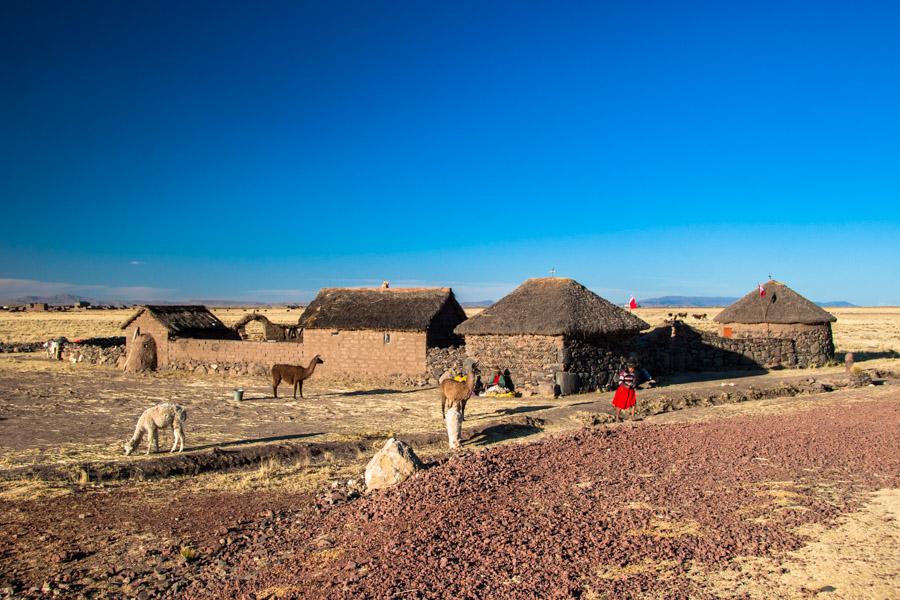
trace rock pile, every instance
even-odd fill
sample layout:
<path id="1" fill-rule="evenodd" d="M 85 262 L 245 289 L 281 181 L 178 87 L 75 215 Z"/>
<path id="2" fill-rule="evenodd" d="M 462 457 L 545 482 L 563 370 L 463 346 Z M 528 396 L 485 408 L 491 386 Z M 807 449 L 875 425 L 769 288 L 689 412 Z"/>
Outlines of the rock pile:
<path id="1" fill-rule="evenodd" d="M 40 342 L 26 342 L 24 343 L 0 343 L 0 353 L 36 352 L 43 350 L 43 344 Z"/>
<path id="2" fill-rule="evenodd" d="M 125 355 L 125 347 L 124 342 L 120 345 L 99 345 L 91 343 L 70 343 L 63 346 L 61 354 L 61 359 L 74 364 L 79 363 L 84 363 L 117 367 L 120 361 Z"/>

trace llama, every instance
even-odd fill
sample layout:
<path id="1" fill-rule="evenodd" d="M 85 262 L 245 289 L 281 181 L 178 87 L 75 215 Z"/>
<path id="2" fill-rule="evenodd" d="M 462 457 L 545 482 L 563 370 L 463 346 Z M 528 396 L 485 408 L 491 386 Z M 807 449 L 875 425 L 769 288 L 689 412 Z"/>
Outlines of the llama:
<path id="1" fill-rule="evenodd" d="M 463 421 L 466 404 L 473 393 L 477 378 L 475 362 L 468 365 L 466 381 L 462 382 L 455 381 L 449 374 L 442 375 L 440 382 L 441 404 L 442 416 L 445 420 L 448 434 L 449 445 L 451 449 L 458 449 L 460 445 L 461 426 Z"/>
<path id="2" fill-rule="evenodd" d="M 312 376 L 318 363 L 323 365 L 324 361 L 319 355 L 315 355 L 312 359 L 307 367 L 297 365 L 275 364 L 271 369 L 273 396 L 278 399 L 277 388 L 282 380 L 293 386 L 293 398 L 296 399 L 298 388 L 300 392 L 300 399 L 304 397 L 302 391 L 303 381 Z"/>
<path id="3" fill-rule="evenodd" d="M 147 435 L 147 454 L 158 452 L 158 430 L 171 426 L 173 430 L 174 442 L 170 452 L 175 452 L 177 447 L 181 453 L 184 448 L 184 437 L 183 424 L 187 417 L 187 409 L 183 406 L 170 403 L 160 403 L 144 411 L 138 421 L 132 438 L 124 444 L 125 456 L 130 455 L 140 443 L 143 436 Z"/>

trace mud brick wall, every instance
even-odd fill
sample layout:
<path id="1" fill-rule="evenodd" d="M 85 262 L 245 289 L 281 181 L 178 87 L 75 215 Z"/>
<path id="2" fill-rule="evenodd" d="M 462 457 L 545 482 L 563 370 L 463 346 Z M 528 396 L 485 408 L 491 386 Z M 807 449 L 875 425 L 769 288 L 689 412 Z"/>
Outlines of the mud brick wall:
<path id="1" fill-rule="evenodd" d="M 381 331 L 369 330 L 354 331 L 319 329 L 305 329 L 303 335 L 304 356 L 307 360 L 318 353 L 325 362 L 316 369 L 324 378 L 394 379 L 398 376 L 417 378 L 426 378 L 426 332 Z"/>
<path id="2" fill-rule="evenodd" d="M 145 311 L 125 329 L 126 347 L 126 354 L 127 354 L 137 329 L 140 334 L 148 334 L 153 337 L 156 344 L 157 358 L 157 362 L 160 366 L 168 364 L 168 330 Z"/>
<path id="3" fill-rule="evenodd" d="M 466 335 L 466 355 L 477 360 L 483 374 L 496 367 L 503 369 L 508 368 L 514 384 L 518 390 L 536 390 L 541 383 L 554 383 L 556 372 L 564 370 L 564 340 L 562 336 L 518 335 Z"/>
<path id="4" fill-rule="evenodd" d="M 250 365 L 268 368 L 277 363 L 292 364 L 300 364 L 304 362 L 304 345 L 292 342 L 264 342 L 225 340 L 209 340 L 180 338 L 169 340 L 167 351 L 167 362 L 158 364 L 172 368 L 189 368 L 193 370 L 202 366 L 207 370 L 219 370 L 219 364 L 223 369 L 235 365 Z"/>

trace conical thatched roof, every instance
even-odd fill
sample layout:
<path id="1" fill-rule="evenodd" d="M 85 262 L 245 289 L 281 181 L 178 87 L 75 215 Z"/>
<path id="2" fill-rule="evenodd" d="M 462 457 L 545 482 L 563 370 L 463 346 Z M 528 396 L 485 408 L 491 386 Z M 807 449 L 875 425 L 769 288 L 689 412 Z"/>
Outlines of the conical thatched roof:
<path id="1" fill-rule="evenodd" d="M 835 317 L 781 282 L 770 280 L 763 286 L 766 291 L 765 296 L 761 296 L 757 288 L 726 308 L 716 316 L 714 320 L 721 323 L 758 324 L 762 323 L 785 324 L 816 324 L 836 321 Z"/>
<path id="2" fill-rule="evenodd" d="M 310 329 L 362 330 L 427 331 L 436 317 L 443 313 L 449 317 L 449 330 L 467 317 L 450 288 L 324 288 L 304 311 L 300 319 L 300 326 Z"/>
<path id="3" fill-rule="evenodd" d="M 492 306 L 458 326 L 456 332 L 463 335 L 512 335 L 523 334 L 546 335 L 562 335 L 581 337 L 627 333 L 636 333 L 651 326 L 634 315 L 604 299 L 572 279 L 564 278 L 537 278 L 528 280 Z"/>
<path id="4" fill-rule="evenodd" d="M 228 327 L 210 312 L 204 305 L 146 305 L 141 307 L 126 322 L 121 325 L 121 329 L 126 329 L 133 321 L 146 312 L 163 325 L 173 337 L 208 339 L 236 340 L 241 339 L 236 331 Z"/>

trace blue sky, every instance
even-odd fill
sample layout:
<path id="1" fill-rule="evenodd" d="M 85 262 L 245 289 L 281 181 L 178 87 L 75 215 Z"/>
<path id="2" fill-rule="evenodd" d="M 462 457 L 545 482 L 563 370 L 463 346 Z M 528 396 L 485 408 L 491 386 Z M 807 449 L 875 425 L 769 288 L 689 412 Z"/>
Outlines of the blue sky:
<path id="1" fill-rule="evenodd" d="M 223 298 L 299 302 L 330 285 L 452 285 L 464 300 L 496 299 L 527 278 L 556 272 L 577 279 L 614 302 L 665 294 L 741 296 L 770 273 L 812 299 L 900 305 L 900 3 L 890 2 L 761 2 L 746 6 L 716 2 L 546 3 L 424 3 L 20 2 L 0 7 L 0 194 L 3 222 L 0 244 L 0 296 L 65 292 L 124 299 Z"/>

